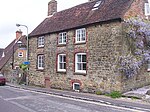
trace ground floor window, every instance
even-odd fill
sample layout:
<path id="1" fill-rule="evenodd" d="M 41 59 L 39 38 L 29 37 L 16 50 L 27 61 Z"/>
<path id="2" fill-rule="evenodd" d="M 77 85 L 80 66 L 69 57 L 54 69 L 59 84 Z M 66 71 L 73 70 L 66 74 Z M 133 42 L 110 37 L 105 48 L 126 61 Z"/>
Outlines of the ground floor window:
<path id="1" fill-rule="evenodd" d="M 80 90 L 80 84 L 78 83 L 73 83 L 73 90 L 78 91 Z"/>
<path id="2" fill-rule="evenodd" d="M 75 56 L 75 72 L 84 73 L 86 73 L 86 53 L 77 53 Z"/>
<path id="3" fill-rule="evenodd" d="M 44 69 L 44 55 L 38 55 L 37 65 L 38 69 Z"/>

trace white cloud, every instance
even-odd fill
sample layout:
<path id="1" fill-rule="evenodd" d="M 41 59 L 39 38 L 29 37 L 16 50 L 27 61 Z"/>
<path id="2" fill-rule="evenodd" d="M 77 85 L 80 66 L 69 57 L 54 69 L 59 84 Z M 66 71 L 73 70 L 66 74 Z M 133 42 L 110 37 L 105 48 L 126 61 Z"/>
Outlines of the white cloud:
<path id="1" fill-rule="evenodd" d="M 19 29 L 15 26 L 16 24 L 17 23 L 24 24 L 28 26 L 29 28 L 29 33 L 39 24 L 42 22 L 47 15 L 48 2 L 51 0 L 2 0 L 0 4 L 0 12 L 1 16 L 0 19 L 0 48 L 2 48 L 6 47 L 9 43 L 15 39 L 15 32 Z M 66 9 L 71 7 L 88 1 L 89 0 L 57 0 L 58 4 L 58 11 Z M 26 36 L 26 29 L 23 27 L 18 28 L 21 29 L 24 33 Z"/>

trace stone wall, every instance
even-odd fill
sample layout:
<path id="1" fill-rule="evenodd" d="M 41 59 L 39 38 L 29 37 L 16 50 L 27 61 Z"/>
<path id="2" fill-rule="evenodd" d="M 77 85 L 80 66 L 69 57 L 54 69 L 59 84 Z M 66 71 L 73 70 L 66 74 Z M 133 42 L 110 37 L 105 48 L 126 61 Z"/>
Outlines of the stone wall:
<path id="1" fill-rule="evenodd" d="M 146 66 L 142 68 L 138 75 L 128 79 L 119 72 L 118 67 L 119 62 L 118 61 L 120 56 L 126 54 L 130 52 L 128 47 L 129 47 L 126 40 L 126 36 L 123 29 L 124 28 L 122 22 L 114 22 L 102 24 L 99 24 L 87 27 L 86 28 L 86 33 L 87 39 L 86 43 L 82 44 L 75 44 L 75 29 L 67 31 L 67 44 L 63 46 L 57 45 L 57 38 L 59 33 L 50 34 L 45 36 L 45 45 L 42 49 L 37 47 L 37 37 L 30 38 L 30 63 L 31 61 L 30 70 L 30 75 L 29 80 L 31 85 L 32 84 L 41 86 L 45 86 L 45 80 L 50 80 L 50 83 L 49 87 L 54 88 L 72 90 L 73 82 L 79 83 L 81 87 L 80 86 L 81 91 L 88 92 L 93 92 L 97 91 L 110 92 L 115 90 L 123 92 L 131 89 L 139 87 L 144 85 L 149 84 L 150 77 L 149 72 L 145 71 Z M 75 57 L 75 53 L 79 52 L 86 52 L 87 56 L 87 74 L 76 74 L 74 69 L 75 65 L 74 66 Z M 60 53 L 66 53 L 66 59 L 67 67 L 66 72 L 57 72 L 57 55 Z M 36 68 L 37 58 L 37 54 L 44 54 L 45 60 L 45 66 L 44 70 L 40 71 Z"/>
<path id="2" fill-rule="evenodd" d="M 76 44 L 74 43 L 75 37 L 75 30 L 69 30 L 67 33 L 67 44 L 64 46 L 59 46 L 57 45 L 57 41 L 58 33 L 47 35 L 45 37 L 45 47 L 43 48 L 37 48 L 37 37 L 34 37 L 30 39 L 30 63 L 31 61 L 30 70 L 30 84 L 39 85 L 40 85 L 44 86 L 45 82 L 44 83 L 45 77 L 50 79 L 50 87 L 55 88 L 72 90 L 72 84 L 73 82 L 77 82 L 81 84 L 81 89 L 82 91 L 91 92 L 97 91 L 99 90 L 109 92 L 113 90 L 122 90 L 121 85 L 121 76 L 115 74 L 118 72 L 114 70 L 116 70 L 117 62 L 118 57 L 122 51 L 121 49 L 122 41 L 121 42 L 122 36 L 122 25 L 118 22 L 114 22 L 106 24 L 90 26 L 86 28 L 87 38 L 87 42 L 84 44 Z M 74 61 L 75 53 L 77 53 L 78 52 L 86 52 L 87 54 L 87 73 L 83 75 L 84 74 L 76 74 L 74 71 Z M 57 72 L 57 55 L 60 53 L 65 53 L 66 55 L 67 65 L 67 69 L 65 73 Z M 36 67 L 37 57 L 38 54 L 44 54 L 45 58 L 45 67 L 43 71 L 39 71 Z"/>
<path id="3" fill-rule="evenodd" d="M 11 83 L 18 83 L 19 75 L 19 65 L 23 63 L 26 59 L 26 49 L 23 50 L 22 48 L 22 50 L 18 49 L 17 49 L 14 54 L 15 55 L 12 55 L 3 67 L 1 71 L 4 75 L 5 76 L 7 81 Z M 18 53 L 19 51 L 23 52 L 23 57 L 18 57 Z M 13 62 L 13 67 L 12 65 Z"/>

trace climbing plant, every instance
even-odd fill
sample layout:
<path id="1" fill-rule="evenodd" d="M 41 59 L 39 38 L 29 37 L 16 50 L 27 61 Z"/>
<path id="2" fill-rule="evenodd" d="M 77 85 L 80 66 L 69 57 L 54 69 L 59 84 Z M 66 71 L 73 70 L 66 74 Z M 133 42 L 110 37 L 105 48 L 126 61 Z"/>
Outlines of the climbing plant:
<path id="1" fill-rule="evenodd" d="M 137 74 L 142 65 L 148 61 L 149 59 L 150 61 L 150 22 L 147 20 L 138 17 L 136 18 L 131 18 L 127 20 L 124 22 L 125 28 L 126 37 L 128 41 L 129 45 L 129 50 L 130 52 L 128 54 L 120 56 L 119 61 L 120 65 L 119 70 L 128 78 L 133 76 Z"/>

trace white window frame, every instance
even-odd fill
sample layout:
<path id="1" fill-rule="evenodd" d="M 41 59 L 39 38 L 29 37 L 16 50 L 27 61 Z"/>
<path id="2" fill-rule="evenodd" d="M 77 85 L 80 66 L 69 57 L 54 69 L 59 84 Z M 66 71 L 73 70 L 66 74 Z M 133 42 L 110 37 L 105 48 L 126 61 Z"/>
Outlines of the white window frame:
<path id="1" fill-rule="evenodd" d="M 92 11 L 93 10 L 97 10 L 99 7 L 102 1 L 97 1 L 93 7 Z"/>
<path id="2" fill-rule="evenodd" d="M 19 51 L 18 53 L 18 57 L 23 57 L 23 52 Z"/>
<path id="3" fill-rule="evenodd" d="M 73 82 L 73 90 L 79 92 L 81 90 L 79 89 L 79 90 L 75 88 L 75 85 L 79 85 L 79 87 L 80 89 L 80 84 L 75 82 L 74 84 Z"/>
<path id="4" fill-rule="evenodd" d="M 15 70 L 19 70 L 19 66 L 15 66 L 14 68 Z"/>
<path id="5" fill-rule="evenodd" d="M 75 72 L 78 73 L 84 73 L 85 75 L 86 71 L 86 70 L 83 70 L 83 63 L 84 64 L 86 64 L 86 68 L 87 70 L 87 57 L 86 53 L 76 53 L 75 56 Z M 86 62 L 83 62 L 83 60 L 82 55 L 86 55 Z M 81 62 L 78 62 L 78 55 L 81 55 Z M 81 68 L 82 70 L 78 70 L 78 64 L 81 64 Z"/>
<path id="6" fill-rule="evenodd" d="M 45 44 L 44 37 L 45 36 L 40 36 L 42 37 L 38 37 L 38 47 L 44 47 L 44 42 Z"/>
<path id="7" fill-rule="evenodd" d="M 76 33 L 75 43 L 85 43 L 86 41 L 86 29 L 84 28 L 80 28 L 82 29 L 78 29 L 77 28 Z"/>
<path id="8" fill-rule="evenodd" d="M 145 15 L 148 16 L 150 15 L 150 7 L 149 3 L 145 3 Z"/>
<path id="9" fill-rule="evenodd" d="M 61 44 L 66 44 L 67 38 L 67 33 L 65 32 L 61 32 L 63 33 L 59 33 L 58 42 L 59 46 Z"/>
<path id="10" fill-rule="evenodd" d="M 44 68 L 44 55 L 40 54 L 42 55 L 38 55 L 37 66 L 39 70 L 43 70 Z"/>
<path id="11" fill-rule="evenodd" d="M 148 60 L 147 67 L 147 71 L 150 72 L 150 60 Z"/>
<path id="12" fill-rule="evenodd" d="M 66 54 L 58 54 L 57 60 L 58 58 L 57 62 L 58 60 L 57 67 L 57 71 L 64 72 L 66 72 L 66 67 L 64 68 L 64 63 L 65 65 L 66 66 L 66 60 L 64 62 L 63 59 L 61 60 L 59 59 L 64 57 L 65 57 L 65 60 L 66 58 Z M 60 64 L 63 64 L 63 69 L 60 68 Z"/>

